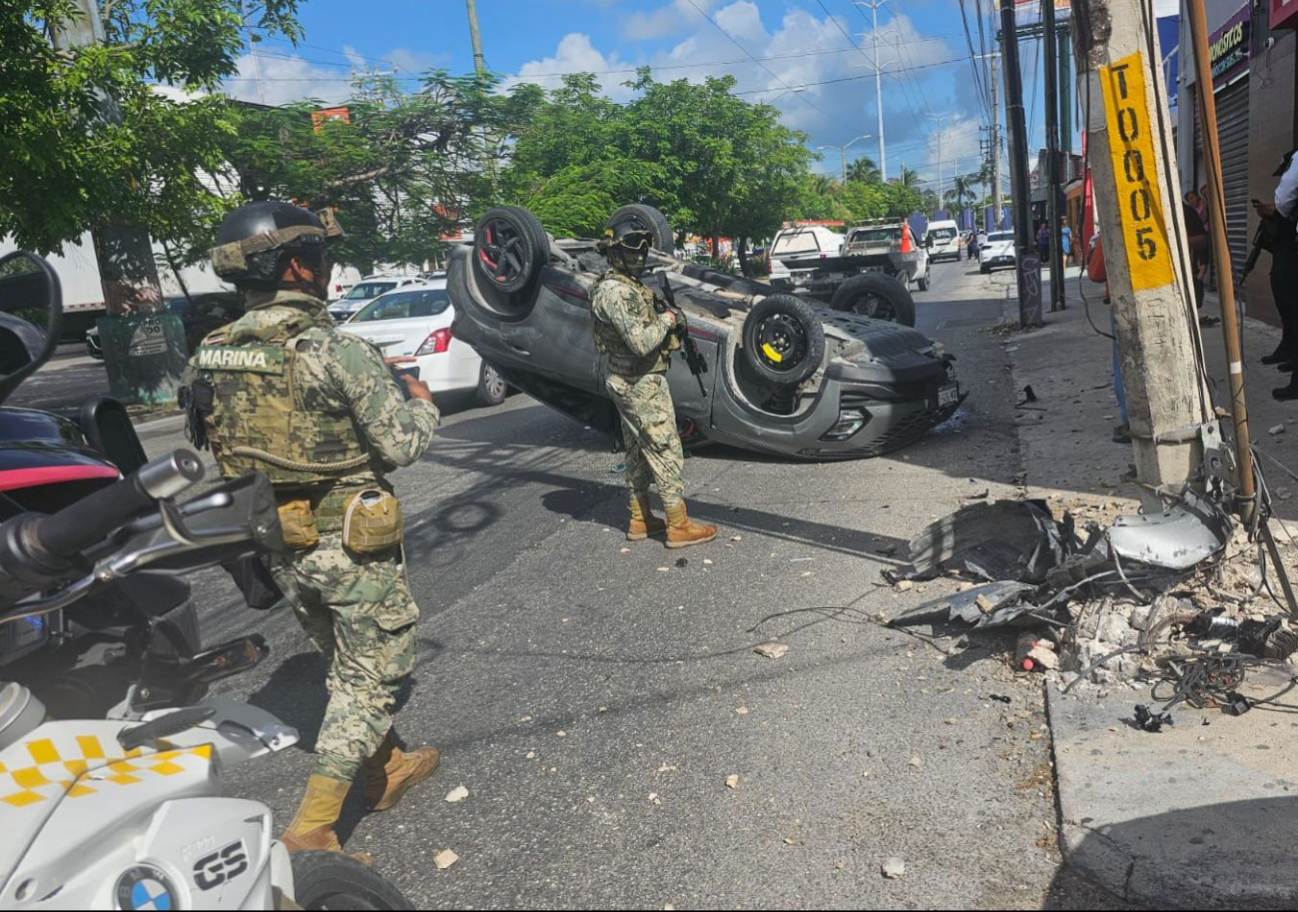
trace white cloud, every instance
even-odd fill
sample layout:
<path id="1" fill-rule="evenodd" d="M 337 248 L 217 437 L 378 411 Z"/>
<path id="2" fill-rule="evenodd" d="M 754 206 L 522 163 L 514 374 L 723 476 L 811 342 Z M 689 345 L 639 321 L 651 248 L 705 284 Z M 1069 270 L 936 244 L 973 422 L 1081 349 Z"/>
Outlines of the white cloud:
<path id="1" fill-rule="evenodd" d="M 650 12 L 637 12 L 628 19 L 622 30 L 623 37 L 628 40 L 656 40 L 673 35 L 685 30 L 689 25 L 700 21 L 700 10 L 706 12 L 717 0 L 695 0 L 693 5 L 687 0 L 674 0 L 669 5 Z"/>
<path id="2" fill-rule="evenodd" d="M 272 57 L 268 53 L 246 54 L 238 58 L 238 74 L 225 82 L 225 89 L 232 97 L 246 101 L 277 105 L 308 99 L 317 99 L 326 103 L 336 103 L 346 99 L 350 91 L 348 64 L 340 61 L 340 66 L 323 66 L 308 61 L 299 56 L 274 51 Z"/>
<path id="3" fill-rule="evenodd" d="M 417 77 L 427 70 L 450 62 L 449 55 L 397 47 L 380 58 L 367 58 L 350 45 L 344 45 L 337 55 L 337 63 L 328 60 L 328 52 L 314 50 L 309 52 L 310 59 L 294 52 L 291 48 L 276 46 L 260 50 L 255 58 L 250 52 L 237 59 L 238 73 L 225 83 L 225 89 L 232 97 L 247 101 L 278 105 L 314 98 L 328 104 L 336 104 L 346 100 L 351 94 L 352 74 L 375 68 L 384 73 L 394 73 L 399 77 Z"/>
<path id="4" fill-rule="evenodd" d="M 783 124 L 810 134 L 809 145 L 835 147 L 864 133 L 877 134 L 872 64 L 873 44 L 867 21 L 856 13 L 831 19 L 797 8 L 790 9 L 769 28 L 751 0 L 694 1 L 708 10 L 726 34 L 680 0 L 673 0 L 629 18 L 624 32 L 652 30 L 675 37 L 668 48 L 625 62 L 614 51 L 601 52 L 585 34 L 565 35 L 554 55 L 524 65 L 519 75 L 630 68 L 639 63 L 652 65 L 658 81 L 731 75 L 744 98 L 771 103 L 781 111 Z M 967 110 L 968 62 L 946 68 L 934 65 L 962 57 L 960 49 L 945 41 L 923 35 L 905 15 L 881 22 L 879 56 L 886 73 L 883 86 L 889 172 L 895 174 L 901 162 L 936 178 L 936 152 L 929 150 L 927 113 Z M 977 153 L 979 138 L 975 129 L 953 134 L 943 157 Z M 621 85 L 630 73 L 601 75 L 604 90 L 620 102 L 630 96 Z M 877 138 L 854 144 L 849 153 L 877 158 Z M 834 149 L 817 168 L 837 175 L 839 155 Z M 532 80 L 547 86 L 558 85 L 558 77 Z M 854 49 L 844 35 L 844 29 L 864 51 Z M 903 78 L 901 69 L 917 67 Z M 748 60 L 748 55 L 764 59 L 759 63 Z"/>
<path id="5" fill-rule="evenodd" d="M 562 37 L 554 55 L 524 64 L 516 75 L 503 81 L 501 86 L 502 92 L 519 83 L 533 83 L 549 88 L 561 86 L 562 77 L 556 74 L 579 72 L 597 73 L 603 91 L 616 101 L 625 102 L 632 92 L 621 84 L 633 75 L 628 69 L 631 65 L 621 61 L 616 52 L 605 55 L 595 48 L 588 35 L 574 32 Z"/>

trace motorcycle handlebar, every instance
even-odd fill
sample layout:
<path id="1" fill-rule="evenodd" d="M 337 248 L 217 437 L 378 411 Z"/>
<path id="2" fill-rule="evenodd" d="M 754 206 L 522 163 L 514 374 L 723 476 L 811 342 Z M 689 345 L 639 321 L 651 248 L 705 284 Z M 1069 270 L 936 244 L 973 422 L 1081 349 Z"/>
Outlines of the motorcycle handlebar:
<path id="1" fill-rule="evenodd" d="M 156 502 L 176 495 L 203 478 L 204 467 L 198 456 L 191 451 L 182 449 L 148 463 L 131 476 L 101 490 L 54 514 L 35 518 L 31 532 L 38 546 L 51 556 L 61 559 L 71 558 L 100 541 L 120 526 L 155 508 Z"/>

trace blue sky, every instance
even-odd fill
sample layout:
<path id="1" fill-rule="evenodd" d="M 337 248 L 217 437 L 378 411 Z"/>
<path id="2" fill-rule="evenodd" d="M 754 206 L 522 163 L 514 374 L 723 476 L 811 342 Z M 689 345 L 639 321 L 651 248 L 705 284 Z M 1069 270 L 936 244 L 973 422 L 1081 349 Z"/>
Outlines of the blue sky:
<path id="1" fill-rule="evenodd" d="M 648 63 L 659 79 L 731 74 L 746 98 L 774 103 L 787 125 L 809 133 L 812 147 L 827 146 L 821 170 L 837 174 L 840 145 L 868 132 L 873 137 L 854 143 L 847 155 L 879 157 L 869 10 L 846 0 L 476 0 L 488 67 L 510 77 L 555 86 L 558 72 L 598 71 L 607 93 L 618 101 L 627 97 L 625 70 Z M 411 78 L 432 65 L 463 73 L 473 66 L 464 0 L 305 0 L 301 13 L 307 36 L 297 49 L 279 40 L 260 42 L 259 60 L 242 59 L 240 78 L 228 84 L 235 95 L 277 103 L 305 96 L 337 102 L 346 96 L 348 74 L 357 66 L 370 66 Z M 888 168 L 893 175 L 901 162 L 936 180 L 940 156 L 945 177 L 977 169 L 979 127 L 988 121 L 976 88 L 958 0 L 885 0 L 878 10 Z M 1024 55 L 1034 146 L 1044 141 L 1039 81 L 1039 41 L 1025 45 Z M 964 0 L 975 48 L 979 46 L 976 9 L 983 11 L 989 49 L 995 44 L 990 23 L 992 0 Z"/>

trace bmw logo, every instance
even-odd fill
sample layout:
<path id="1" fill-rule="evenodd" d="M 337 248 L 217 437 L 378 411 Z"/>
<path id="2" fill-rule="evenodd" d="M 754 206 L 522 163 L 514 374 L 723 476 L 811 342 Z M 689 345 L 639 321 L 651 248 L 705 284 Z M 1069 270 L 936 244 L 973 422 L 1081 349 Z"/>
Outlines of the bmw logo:
<path id="1" fill-rule="evenodd" d="M 125 912 L 136 912 L 141 909 L 150 912 L 172 912 L 178 908 L 176 891 L 168 877 L 157 868 L 145 864 L 128 869 L 118 880 L 115 891 L 116 908 Z"/>

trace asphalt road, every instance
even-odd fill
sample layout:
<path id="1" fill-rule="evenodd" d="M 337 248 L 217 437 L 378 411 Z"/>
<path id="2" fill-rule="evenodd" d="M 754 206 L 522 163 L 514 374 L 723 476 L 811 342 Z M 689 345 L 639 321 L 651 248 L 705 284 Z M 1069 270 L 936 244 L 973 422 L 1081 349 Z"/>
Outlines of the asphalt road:
<path id="1" fill-rule="evenodd" d="M 1010 494 L 1019 465 L 1012 381 L 992 333 L 1010 275 L 982 277 L 965 262 L 935 266 L 933 291 L 917 296 L 920 328 L 946 342 L 971 397 L 956 418 L 902 454 L 829 466 L 788 463 L 722 448 L 704 449 L 685 464 L 691 512 L 724 528 L 718 542 L 680 552 L 623 540 L 624 488 L 605 440 L 519 395 L 497 410 L 456 409 L 423 461 L 395 476 L 407 515 L 409 575 L 423 612 L 417 682 L 398 724 L 407 742 L 437 744 L 445 757 L 439 776 L 385 816 L 365 816 L 353 802 L 341 829 L 352 849 L 371 853 L 418 907 L 708 907 L 1095 908 L 1092 891 L 1060 877 L 1053 833 L 1056 815 L 1039 683 L 1009 672 L 1010 642 L 1000 637 L 926 640 L 885 628 L 880 621 L 953 588 L 947 580 L 898 594 L 879 577 L 923 525 L 982 492 Z M 301 728 L 307 748 L 324 710 L 323 669 L 289 615 L 262 616 L 243 608 L 219 572 L 195 578 L 208 643 L 259 629 L 275 651 L 263 667 L 226 687 Z M 268 802 L 281 821 L 290 818 L 313 763 L 306 750 L 294 750 L 227 773 L 227 792 Z M 145 442 L 154 451 L 181 444 L 173 423 L 154 426 Z M 776 639 L 790 648 L 782 659 L 763 658 L 753 647 Z M 885 880 L 880 869 L 891 857 L 905 860 L 905 877 Z M 460 861 L 444 871 L 433 866 L 434 852 L 450 848 Z M 462 784 L 470 797 L 454 805 L 443 798 Z"/>
<path id="2" fill-rule="evenodd" d="M 95 360 L 89 356 L 83 343 L 65 343 L 60 345 L 54 357 L 35 374 L 25 381 L 13 397 L 5 403 L 11 406 L 56 411 L 63 411 L 95 396 L 108 394 L 108 382 L 103 360 Z"/>

